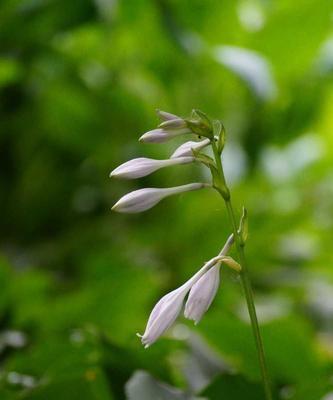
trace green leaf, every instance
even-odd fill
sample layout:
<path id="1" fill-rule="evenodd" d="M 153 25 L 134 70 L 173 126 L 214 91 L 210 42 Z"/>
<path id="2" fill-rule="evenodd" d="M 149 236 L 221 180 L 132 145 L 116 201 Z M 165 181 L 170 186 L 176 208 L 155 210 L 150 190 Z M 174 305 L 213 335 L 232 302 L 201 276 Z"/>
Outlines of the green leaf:
<path id="1" fill-rule="evenodd" d="M 12 84 L 19 80 L 22 77 L 23 73 L 23 69 L 19 63 L 13 59 L 0 58 L 0 88 L 10 84 Z"/>
<path id="2" fill-rule="evenodd" d="M 323 372 L 323 366 L 313 344 L 311 332 L 307 324 L 300 319 L 295 317 L 276 320 L 261 326 L 261 328 L 267 361 L 270 373 L 274 381 L 285 382 L 299 382 L 321 376 Z M 259 367 L 255 344 L 250 325 L 245 323 L 231 315 L 219 314 L 219 318 L 215 313 L 209 313 L 206 317 L 201 326 L 199 327 L 206 338 L 230 363 L 251 380 L 255 379 L 259 381 L 260 377 Z"/>
<path id="3" fill-rule="evenodd" d="M 211 400 L 227 399 L 234 400 L 239 399 L 254 400 L 263 399 L 264 395 L 262 387 L 259 383 L 252 383 L 248 381 L 243 377 L 236 375 L 220 375 L 200 394 Z"/>
<path id="4" fill-rule="evenodd" d="M 68 378 L 51 380 L 43 383 L 35 389 L 22 396 L 22 400 L 59 400 L 60 398 L 63 400 L 112 400 L 113 398 L 109 389 L 104 373 L 97 368 L 86 369 L 83 373 L 74 374 Z"/>

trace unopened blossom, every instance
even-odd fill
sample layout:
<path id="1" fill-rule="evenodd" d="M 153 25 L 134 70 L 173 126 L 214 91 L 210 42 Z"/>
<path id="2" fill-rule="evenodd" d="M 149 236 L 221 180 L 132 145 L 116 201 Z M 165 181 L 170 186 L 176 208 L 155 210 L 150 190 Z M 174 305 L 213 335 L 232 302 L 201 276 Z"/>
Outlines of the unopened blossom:
<path id="1" fill-rule="evenodd" d="M 150 209 L 163 199 L 169 196 L 189 191 L 197 190 L 211 186 L 204 183 L 193 183 L 169 188 L 146 188 L 137 190 L 129 193 L 122 197 L 111 209 L 118 212 L 127 213 L 136 213 L 144 211 Z"/>
<path id="2" fill-rule="evenodd" d="M 137 334 L 141 339 L 142 344 L 147 348 L 159 338 L 174 322 L 178 316 L 182 308 L 185 296 L 188 292 L 189 288 L 185 286 L 183 286 L 169 293 L 160 299 L 153 309 L 150 316 L 144 333 L 142 336 Z"/>
<path id="3" fill-rule="evenodd" d="M 176 118 L 170 120 L 164 121 L 161 123 L 160 123 L 158 127 L 160 128 L 167 129 L 175 129 L 186 128 L 187 126 L 187 124 L 184 119 L 180 118 Z"/>
<path id="4" fill-rule="evenodd" d="M 142 335 L 137 334 L 141 339 L 142 344 L 147 348 L 157 340 L 174 322 L 182 309 L 185 297 L 190 289 L 201 277 L 205 272 L 219 261 L 221 257 L 217 256 L 207 262 L 196 274 L 180 287 L 167 294 L 160 299 L 151 312 L 144 334 Z"/>
<path id="5" fill-rule="evenodd" d="M 156 112 L 161 121 L 166 121 L 175 119 L 179 119 L 181 118 L 176 115 L 172 114 L 171 113 L 160 110 L 156 110 Z"/>
<path id="6" fill-rule="evenodd" d="M 182 128 L 177 128 L 171 129 L 163 128 L 159 128 L 149 131 L 142 135 L 139 139 L 139 141 L 143 142 L 152 143 L 162 143 L 174 138 L 180 135 L 191 133 L 191 131 L 186 127 Z"/>
<path id="7" fill-rule="evenodd" d="M 200 321 L 203 315 L 209 308 L 217 292 L 220 281 L 220 270 L 221 262 L 225 259 L 228 252 L 234 241 L 233 235 L 231 235 L 219 254 L 220 258 L 213 267 L 203 274 L 199 280 L 192 286 L 185 306 L 184 315 L 187 319 L 194 320 L 196 325 Z"/>
<path id="8" fill-rule="evenodd" d="M 189 296 L 187 300 L 185 308 L 184 315 L 187 319 L 194 320 L 196 325 L 200 321 L 203 315 L 209 308 L 217 292 L 219 286 L 220 280 L 220 269 L 221 263 L 219 262 L 214 266 L 201 277 L 192 287 L 190 291 Z"/>
<path id="9" fill-rule="evenodd" d="M 196 142 L 197 141 L 188 141 L 179 146 L 174 152 L 171 156 L 170 158 L 175 158 L 194 155 L 193 154 L 192 149 L 198 151 L 209 145 L 210 141 L 210 139 L 204 139 L 204 140 Z"/>
<path id="10" fill-rule="evenodd" d="M 110 177 L 114 177 L 126 179 L 133 179 L 143 177 L 148 175 L 156 171 L 161 168 L 174 165 L 181 164 L 185 164 L 190 163 L 194 161 L 194 156 L 190 157 L 180 157 L 177 159 L 173 159 L 159 160 L 147 158 L 142 157 L 131 160 L 121 165 L 115 169 L 110 173 Z"/>

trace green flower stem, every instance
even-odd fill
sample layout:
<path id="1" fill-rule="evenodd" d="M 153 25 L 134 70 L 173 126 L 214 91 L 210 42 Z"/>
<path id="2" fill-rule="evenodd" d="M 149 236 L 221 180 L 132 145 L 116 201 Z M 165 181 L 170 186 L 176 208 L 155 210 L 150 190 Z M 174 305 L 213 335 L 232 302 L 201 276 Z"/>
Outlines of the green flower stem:
<path id="1" fill-rule="evenodd" d="M 231 201 L 229 191 L 227 187 L 220 155 L 218 152 L 215 141 L 212 141 L 212 147 L 214 154 L 215 160 L 219 175 L 219 182 L 214 182 L 216 190 L 220 193 L 224 200 L 232 227 L 240 262 L 242 269 L 240 273 L 241 281 L 246 299 L 249 314 L 253 333 L 255 340 L 258 356 L 263 384 L 266 400 L 273 400 L 272 395 L 269 376 L 265 356 L 263 344 L 260 331 L 255 307 L 252 287 L 248 271 L 244 249 L 244 244 L 242 244 L 238 231 L 235 215 Z"/>

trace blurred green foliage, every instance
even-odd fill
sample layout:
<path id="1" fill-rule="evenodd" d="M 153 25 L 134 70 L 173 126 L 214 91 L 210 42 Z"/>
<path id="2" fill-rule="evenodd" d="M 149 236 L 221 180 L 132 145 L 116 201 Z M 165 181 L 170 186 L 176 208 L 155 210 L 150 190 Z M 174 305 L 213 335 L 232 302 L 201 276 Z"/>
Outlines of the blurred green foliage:
<path id="1" fill-rule="evenodd" d="M 262 399 L 256 352 L 237 275 L 223 270 L 221 289 L 211 308 L 197 328 L 182 319 L 168 335 L 145 351 L 134 333 L 142 332 L 153 304 L 163 293 L 178 286 L 220 249 L 230 231 L 223 205 L 215 194 L 206 190 L 166 200 L 145 214 L 132 216 L 111 214 L 110 207 L 124 192 L 146 186 L 171 186 L 207 178 L 204 170 L 192 166 L 176 167 L 133 182 L 110 181 L 107 174 L 117 165 L 136 156 L 168 157 L 178 144 L 138 145 L 136 138 L 156 125 L 155 107 L 185 116 L 196 107 L 223 121 L 227 131 L 227 143 L 223 159 L 239 215 L 244 204 L 249 212 L 248 255 L 267 356 L 276 399 L 307 400 L 330 400 L 333 395 L 333 274 L 332 270 L 333 210 L 333 6 L 330 0 L 239 0 L 235 1 L 117 0 L 1 0 L 0 5 L 0 195 L 1 217 L 0 242 L 0 399 L 106 399 Z"/>

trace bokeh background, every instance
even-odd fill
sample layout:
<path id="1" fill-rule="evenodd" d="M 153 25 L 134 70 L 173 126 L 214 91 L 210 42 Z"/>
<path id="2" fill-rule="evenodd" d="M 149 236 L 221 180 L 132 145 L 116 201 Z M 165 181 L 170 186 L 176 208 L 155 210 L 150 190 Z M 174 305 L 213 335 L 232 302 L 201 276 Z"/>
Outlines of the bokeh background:
<path id="1" fill-rule="evenodd" d="M 160 296 L 184 282 L 208 259 L 217 253 L 231 231 L 223 204 L 214 191 L 200 191 L 165 200 L 150 211 L 137 215 L 120 215 L 109 211 L 116 200 L 128 191 L 147 186 L 164 187 L 208 179 L 207 172 L 198 166 L 174 167 L 133 182 L 110 180 L 107 174 L 119 164 L 138 155 L 166 159 L 181 141 L 158 145 L 139 144 L 136 138 L 157 125 L 156 107 L 185 117 L 196 107 L 225 123 L 228 143 L 222 156 L 238 216 L 243 205 L 249 210 L 250 233 L 247 250 L 256 299 L 276 399 L 307 400 L 331 400 L 333 396 L 333 230 L 333 3 L 328 0 L 205 0 L 79 0 L 1 0 L 0 5 L 0 349 L 0 398 L 41 400 L 182 399 L 263 399 L 256 354 L 239 281 L 235 274 L 223 269 L 221 288 L 211 308 L 197 327 L 182 318 L 164 338 L 145 351 L 134 333 L 143 332 L 149 312 Z"/>

